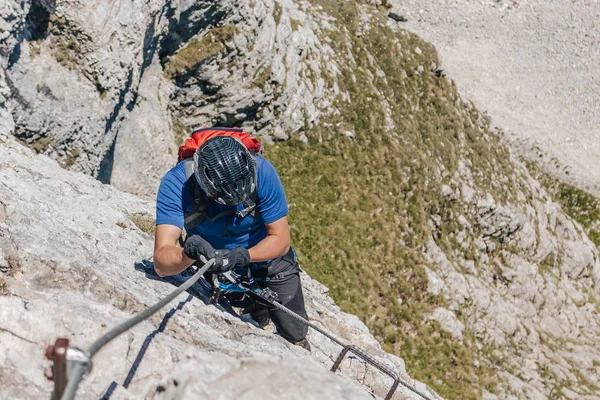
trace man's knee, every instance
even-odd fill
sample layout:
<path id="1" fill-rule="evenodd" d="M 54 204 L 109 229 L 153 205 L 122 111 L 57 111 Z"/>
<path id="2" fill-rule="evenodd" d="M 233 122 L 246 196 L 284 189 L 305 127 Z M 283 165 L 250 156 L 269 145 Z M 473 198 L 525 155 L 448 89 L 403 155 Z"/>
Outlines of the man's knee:
<path id="1" fill-rule="evenodd" d="M 271 311 L 271 317 L 277 329 L 277 332 L 288 341 L 294 343 L 301 341 L 306 337 L 308 330 L 308 325 L 305 323 L 288 315 L 281 310 Z M 304 313 L 298 314 L 307 320 L 307 315 Z"/>
<path id="2" fill-rule="evenodd" d="M 304 298 L 299 273 L 294 273 L 282 279 L 274 280 L 270 281 L 268 287 L 279 294 L 281 304 L 293 312 L 306 319 L 308 319 L 305 309 Z M 275 325 L 279 334 L 287 340 L 293 343 L 301 341 L 305 338 L 308 331 L 308 325 L 283 311 L 276 309 L 270 309 L 271 318 Z"/>

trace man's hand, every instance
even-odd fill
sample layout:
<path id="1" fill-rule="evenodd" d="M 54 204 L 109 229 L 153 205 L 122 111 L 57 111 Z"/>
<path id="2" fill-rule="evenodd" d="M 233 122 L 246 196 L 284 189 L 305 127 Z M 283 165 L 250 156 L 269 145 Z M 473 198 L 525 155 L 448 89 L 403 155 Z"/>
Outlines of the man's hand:
<path id="1" fill-rule="evenodd" d="M 183 250 L 185 255 L 189 258 L 194 260 L 198 260 L 205 263 L 212 258 L 216 258 L 216 252 L 214 248 L 208 242 L 198 235 L 192 235 L 186 239 Z"/>
<path id="2" fill-rule="evenodd" d="M 208 272 L 218 273 L 225 272 L 235 268 L 242 268 L 247 266 L 250 262 L 250 256 L 248 250 L 240 247 L 230 250 L 215 250 L 211 244 L 198 235 L 193 235 L 186 240 L 183 251 L 186 256 L 192 259 L 200 261 L 204 263 L 213 258 L 215 259 L 215 263 L 209 268 Z"/>
<path id="3" fill-rule="evenodd" d="M 209 268 L 209 272 L 221 273 L 237 268 L 244 268 L 250 264 L 250 257 L 249 253 L 247 249 L 240 247 L 238 247 L 232 250 L 216 250 L 215 264 Z"/>

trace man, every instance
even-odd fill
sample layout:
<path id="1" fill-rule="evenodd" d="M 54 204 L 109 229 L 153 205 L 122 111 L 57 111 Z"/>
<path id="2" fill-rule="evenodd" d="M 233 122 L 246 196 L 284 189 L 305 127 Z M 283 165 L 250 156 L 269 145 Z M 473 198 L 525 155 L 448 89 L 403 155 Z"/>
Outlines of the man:
<path id="1" fill-rule="evenodd" d="M 244 274 L 250 269 L 253 277 L 263 287 L 268 287 L 277 293 L 282 304 L 307 319 L 297 261 L 290 245 L 290 233 L 287 219 L 288 207 L 282 184 L 274 168 L 267 160 L 251 152 L 238 138 L 230 136 L 215 136 L 203 142 L 195 152 L 193 158 L 179 163 L 162 178 L 157 197 L 157 213 L 154 255 L 154 267 L 159 276 L 168 276 L 180 273 L 196 262 L 215 258 L 216 262 L 208 271 L 215 274 L 231 270 Z M 308 327 L 281 311 L 252 303 L 247 309 L 256 321 L 268 322 L 268 316 L 273 321 L 279 334 L 290 342 L 307 347 L 306 335 Z M 207 213 L 200 218 L 202 222 L 191 228 L 187 224 L 200 198 L 207 202 Z M 185 225 L 187 238 L 182 249 L 175 245 Z M 186 173 L 186 164 L 193 163 L 193 175 Z"/>

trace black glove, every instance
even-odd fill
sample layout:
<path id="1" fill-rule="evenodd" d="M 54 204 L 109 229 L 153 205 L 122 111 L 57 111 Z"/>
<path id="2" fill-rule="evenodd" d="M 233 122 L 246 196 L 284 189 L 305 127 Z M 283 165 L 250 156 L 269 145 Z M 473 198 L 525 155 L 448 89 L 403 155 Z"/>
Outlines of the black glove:
<path id="1" fill-rule="evenodd" d="M 192 235 L 186 239 L 183 249 L 184 254 L 191 259 L 198 260 L 205 263 L 212 258 L 216 258 L 216 252 L 212 245 L 205 240 L 199 235 Z"/>
<path id="2" fill-rule="evenodd" d="M 250 256 L 248 250 L 244 248 L 238 247 L 232 250 L 219 250 L 215 251 L 215 262 L 208 270 L 209 272 L 220 273 L 228 271 L 237 268 L 244 268 L 250 264 Z"/>

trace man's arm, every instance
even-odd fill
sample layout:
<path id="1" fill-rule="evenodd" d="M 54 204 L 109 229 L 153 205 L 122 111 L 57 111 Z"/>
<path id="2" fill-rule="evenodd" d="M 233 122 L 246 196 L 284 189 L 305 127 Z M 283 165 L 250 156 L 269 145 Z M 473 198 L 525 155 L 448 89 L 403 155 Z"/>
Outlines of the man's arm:
<path id="1" fill-rule="evenodd" d="M 175 275 L 183 271 L 196 261 L 187 257 L 184 253 L 182 248 L 175 246 L 175 245 L 183 230 L 173 225 L 162 224 L 156 226 L 154 254 L 154 267 L 157 274 L 161 277 Z"/>
<path id="2" fill-rule="evenodd" d="M 181 234 L 182 230 L 177 227 L 172 225 L 163 224 L 157 226 L 155 234 L 154 265 L 156 273 L 160 276 L 168 276 L 175 275 L 183 271 L 195 262 L 194 260 L 186 256 L 182 248 L 175 246 L 177 240 Z M 289 251 L 290 245 L 290 233 L 286 216 L 272 223 L 266 224 L 267 232 L 267 236 L 255 246 L 249 249 L 250 261 L 255 262 L 270 260 L 284 255 Z"/>
<path id="3" fill-rule="evenodd" d="M 253 247 L 249 249 L 250 258 L 251 262 L 257 262 L 270 260 L 284 255 L 289 251 L 290 245 L 290 232 L 287 217 L 283 217 L 273 222 L 265 225 L 267 230 L 267 236 L 261 241 Z"/>

